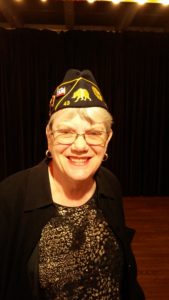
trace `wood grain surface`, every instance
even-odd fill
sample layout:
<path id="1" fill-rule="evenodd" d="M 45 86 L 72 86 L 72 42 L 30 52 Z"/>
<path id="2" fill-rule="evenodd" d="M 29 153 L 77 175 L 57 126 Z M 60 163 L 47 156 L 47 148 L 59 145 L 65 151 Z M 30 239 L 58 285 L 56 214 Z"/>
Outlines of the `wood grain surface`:
<path id="1" fill-rule="evenodd" d="M 136 258 L 138 270 L 138 279 L 146 295 L 146 300 L 169 300 L 169 197 L 124 197 L 124 207 L 127 225 L 135 229 L 136 231 L 132 244 L 133 251 Z"/>

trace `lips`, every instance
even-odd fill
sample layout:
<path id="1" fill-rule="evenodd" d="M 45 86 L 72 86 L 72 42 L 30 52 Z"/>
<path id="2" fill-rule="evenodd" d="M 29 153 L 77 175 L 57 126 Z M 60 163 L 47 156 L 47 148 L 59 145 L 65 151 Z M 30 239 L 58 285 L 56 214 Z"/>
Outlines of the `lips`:
<path id="1" fill-rule="evenodd" d="M 89 162 L 90 158 L 91 157 L 75 157 L 69 156 L 71 157 L 68 157 L 70 163 L 77 166 L 83 166 L 87 164 Z"/>

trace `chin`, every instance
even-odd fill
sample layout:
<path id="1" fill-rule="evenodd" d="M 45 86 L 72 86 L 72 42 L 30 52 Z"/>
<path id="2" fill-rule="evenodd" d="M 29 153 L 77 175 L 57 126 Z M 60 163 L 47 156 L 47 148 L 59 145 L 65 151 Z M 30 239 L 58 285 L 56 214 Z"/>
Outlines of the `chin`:
<path id="1" fill-rule="evenodd" d="M 94 174 L 95 173 L 81 172 L 76 171 L 76 172 L 73 173 L 75 174 L 67 174 L 70 179 L 76 182 L 79 181 L 81 182 L 84 181 L 88 180 L 93 178 Z"/>

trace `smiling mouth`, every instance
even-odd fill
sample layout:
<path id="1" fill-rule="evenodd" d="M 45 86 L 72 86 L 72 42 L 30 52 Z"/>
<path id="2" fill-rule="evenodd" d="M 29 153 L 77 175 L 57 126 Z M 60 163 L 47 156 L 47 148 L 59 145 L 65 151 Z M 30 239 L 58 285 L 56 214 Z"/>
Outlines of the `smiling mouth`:
<path id="1" fill-rule="evenodd" d="M 90 158 L 91 157 L 84 157 L 86 158 L 82 157 L 84 158 L 80 157 L 82 158 L 78 157 L 68 157 L 69 161 L 74 165 L 81 166 L 85 165 L 89 162 Z"/>

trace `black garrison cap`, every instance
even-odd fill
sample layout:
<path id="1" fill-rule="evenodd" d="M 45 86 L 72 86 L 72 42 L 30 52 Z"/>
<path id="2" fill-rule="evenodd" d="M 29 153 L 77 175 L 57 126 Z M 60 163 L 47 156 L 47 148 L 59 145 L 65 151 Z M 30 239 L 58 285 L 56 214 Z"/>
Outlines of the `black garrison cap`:
<path id="1" fill-rule="evenodd" d="M 50 101 L 50 109 L 49 114 L 50 116 L 55 112 L 61 109 L 68 108 L 91 107 L 101 107 L 108 110 L 107 105 L 104 100 L 102 95 L 93 75 L 90 70 L 85 70 L 81 71 L 74 69 L 69 69 L 66 73 L 62 83 L 58 86 L 56 88 L 52 97 Z"/>

